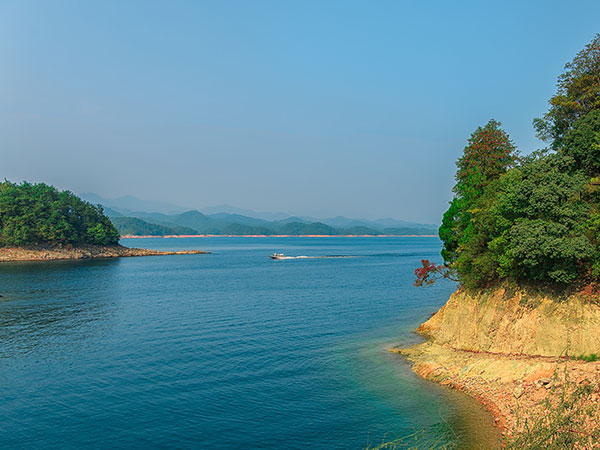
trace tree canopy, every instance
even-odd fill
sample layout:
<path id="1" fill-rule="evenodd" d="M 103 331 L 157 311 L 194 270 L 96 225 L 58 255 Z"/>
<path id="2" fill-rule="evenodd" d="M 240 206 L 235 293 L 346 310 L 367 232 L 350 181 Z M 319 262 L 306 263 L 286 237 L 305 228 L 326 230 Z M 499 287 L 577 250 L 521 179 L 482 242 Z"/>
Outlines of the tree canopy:
<path id="1" fill-rule="evenodd" d="M 0 246 L 18 246 L 44 244 L 94 244 L 103 245 L 118 244 L 119 234 L 111 222 L 103 213 L 102 207 L 84 201 L 68 191 L 59 191 L 53 187 L 42 183 L 32 184 L 24 182 L 20 184 L 5 181 L 0 184 Z"/>
<path id="2" fill-rule="evenodd" d="M 428 284 L 436 277 L 455 277 L 467 288 L 483 287 L 502 280 L 521 282 L 539 282 L 559 286 L 600 282 L 600 34 L 565 67 L 565 72 L 559 77 L 557 94 L 550 99 L 550 108 L 543 118 L 534 121 L 540 136 L 550 141 L 551 148 L 520 158 L 506 133 L 494 119 L 474 131 L 457 163 L 456 183 L 453 198 L 442 220 L 439 235 L 443 243 L 443 267 L 424 260 L 416 272 L 418 286 Z"/>
<path id="3" fill-rule="evenodd" d="M 600 108 L 600 34 L 597 34 L 594 39 L 581 50 L 572 61 L 565 65 L 565 71 L 559 76 L 557 86 L 557 93 L 549 100 L 550 108 L 543 118 L 534 119 L 534 125 L 540 137 L 551 142 L 553 149 L 558 150 L 563 146 L 563 139 L 574 123 L 592 111 Z"/>

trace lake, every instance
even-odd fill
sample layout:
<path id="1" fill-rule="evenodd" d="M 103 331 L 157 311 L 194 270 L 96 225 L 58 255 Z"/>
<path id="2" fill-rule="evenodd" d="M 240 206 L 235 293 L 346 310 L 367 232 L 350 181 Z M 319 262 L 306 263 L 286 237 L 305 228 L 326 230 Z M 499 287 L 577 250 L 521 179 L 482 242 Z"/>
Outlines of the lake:
<path id="1" fill-rule="evenodd" d="M 169 448 L 248 449 L 358 449 L 422 431 L 424 443 L 434 440 L 476 448 L 492 435 L 491 418 L 471 398 L 416 377 L 403 357 L 385 351 L 388 346 L 420 342 L 413 329 L 443 305 L 456 286 L 449 281 L 425 288 L 413 288 L 413 270 L 423 258 L 439 261 L 440 241 L 436 238 L 369 237 L 365 238 L 221 238 L 123 239 L 124 245 L 167 250 L 200 249 L 214 252 L 209 255 L 184 255 L 80 261 L 8 263 L 0 265 L 0 365 L 0 447 L 5 448 Z M 272 261 L 267 256 L 276 251 L 295 256 L 353 256 L 349 258 L 318 258 Z"/>

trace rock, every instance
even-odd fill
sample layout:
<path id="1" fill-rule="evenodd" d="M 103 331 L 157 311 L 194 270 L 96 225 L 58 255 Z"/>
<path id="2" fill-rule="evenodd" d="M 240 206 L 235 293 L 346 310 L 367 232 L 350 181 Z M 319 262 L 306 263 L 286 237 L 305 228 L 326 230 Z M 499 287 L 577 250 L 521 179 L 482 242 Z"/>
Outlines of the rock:
<path id="1" fill-rule="evenodd" d="M 517 386 L 513 391 L 513 393 L 514 397 L 518 399 L 519 398 L 522 396 L 524 391 L 523 390 L 522 386 Z"/>
<path id="2" fill-rule="evenodd" d="M 546 385 L 550 384 L 552 380 L 549 378 L 540 378 L 539 381 L 542 385 Z"/>

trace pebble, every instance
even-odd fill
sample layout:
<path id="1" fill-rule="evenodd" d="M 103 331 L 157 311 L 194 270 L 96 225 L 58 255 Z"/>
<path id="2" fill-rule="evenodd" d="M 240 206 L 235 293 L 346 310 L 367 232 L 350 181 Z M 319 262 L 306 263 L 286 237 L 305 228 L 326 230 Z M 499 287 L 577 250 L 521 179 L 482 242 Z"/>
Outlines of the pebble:
<path id="1" fill-rule="evenodd" d="M 523 395 L 523 389 L 521 386 L 517 386 L 513 391 L 513 393 L 514 397 L 518 399 L 519 398 Z"/>

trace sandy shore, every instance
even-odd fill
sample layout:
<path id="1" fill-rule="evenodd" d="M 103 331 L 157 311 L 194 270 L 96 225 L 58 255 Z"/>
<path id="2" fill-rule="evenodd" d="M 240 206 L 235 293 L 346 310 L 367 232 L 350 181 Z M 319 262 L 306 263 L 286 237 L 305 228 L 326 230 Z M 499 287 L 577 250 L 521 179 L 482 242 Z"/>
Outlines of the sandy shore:
<path id="1" fill-rule="evenodd" d="M 148 256 L 174 255 L 185 254 L 206 254 L 210 252 L 196 250 L 178 251 L 163 251 L 126 247 L 119 245 L 105 246 L 87 245 L 78 247 L 43 247 L 39 246 L 23 247 L 0 248 L 0 262 L 30 261 L 65 260 L 75 259 L 108 258 Z"/>

